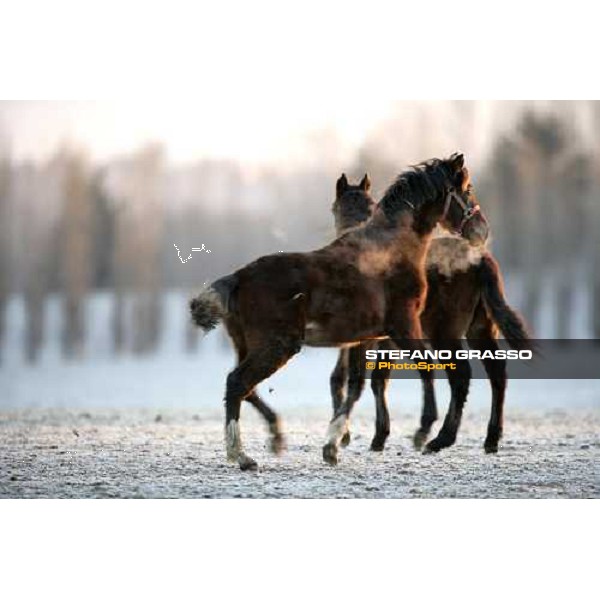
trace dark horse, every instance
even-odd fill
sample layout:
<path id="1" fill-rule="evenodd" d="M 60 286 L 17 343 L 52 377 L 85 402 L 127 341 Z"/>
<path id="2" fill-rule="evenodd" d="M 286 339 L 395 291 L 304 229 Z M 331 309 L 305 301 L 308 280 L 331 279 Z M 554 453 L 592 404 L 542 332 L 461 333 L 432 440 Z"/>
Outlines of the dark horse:
<path id="1" fill-rule="evenodd" d="M 477 350 L 497 349 L 498 328 L 513 348 L 529 348 L 530 344 L 525 325 L 520 316 L 506 304 L 499 266 L 489 250 L 482 246 L 475 248 L 458 236 L 433 237 L 426 260 L 427 298 L 421 321 L 423 332 L 434 348 L 449 349 L 461 347 L 460 339 L 466 337 L 470 347 Z M 394 346 L 389 340 L 363 342 L 358 346 L 342 349 L 330 379 L 334 415 L 339 412 L 344 401 L 344 388 L 346 387 L 345 409 L 348 414 L 361 395 L 365 380 L 364 351 L 368 349 L 390 349 Z M 472 373 L 468 360 L 457 359 L 457 371 L 446 371 L 451 389 L 451 401 L 448 413 L 438 436 L 426 445 L 425 452 L 436 452 L 455 443 Z M 338 235 L 361 226 L 370 220 L 376 209 L 376 204 L 368 194 L 346 194 L 351 187 L 343 174 L 337 182 L 337 196 L 332 208 Z M 492 407 L 484 448 L 487 453 L 496 453 L 503 428 L 503 409 L 507 380 L 505 360 L 483 359 L 483 365 L 489 378 L 492 390 Z M 382 451 L 389 433 L 390 424 L 386 393 L 390 370 L 377 370 L 372 373 L 371 387 L 376 401 L 376 432 L 371 444 L 371 450 Z M 418 449 L 424 443 L 437 416 L 436 402 L 430 389 L 431 381 L 424 378 L 423 407 L 420 426 L 414 437 L 414 444 Z M 346 431 L 341 441 L 342 446 L 350 443 L 350 432 Z"/>
<path id="2" fill-rule="evenodd" d="M 459 231 L 472 245 L 482 245 L 488 237 L 488 226 L 475 198 L 462 155 L 453 155 L 448 160 L 433 159 L 400 175 L 377 206 L 373 218 L 363 227 L 349 232 L 319 250 L 305 253 L 280 253 L 263 257 L 214 283 L 190 303 L 193 320 L 207 332 L 222 319 L 237 351 L 239 363 L 227 377 L 225 400 L 225 435 L 228 460 L 237 461 L 242 470 L 256 468 L 256 462 L 243 452 L 239 424 L 241 402 L 245 399 L 254 404 L 270 423 L 274 450 L 281 448 L 277 416 L 256 394 L 256 386 L 286 364 L 304 345 L 341 346 L 356 344 L 364 340 L 391 338 L 399 348 L 424 350 L 420 320 L 426 294 L 425 259 L 434 228 L 439 223 L 448 230 Z M 347 427 L 347 414 L 338 414 L 330 425 L 324 458 L 334 464 L 337 460 L 337 446 Z"/>

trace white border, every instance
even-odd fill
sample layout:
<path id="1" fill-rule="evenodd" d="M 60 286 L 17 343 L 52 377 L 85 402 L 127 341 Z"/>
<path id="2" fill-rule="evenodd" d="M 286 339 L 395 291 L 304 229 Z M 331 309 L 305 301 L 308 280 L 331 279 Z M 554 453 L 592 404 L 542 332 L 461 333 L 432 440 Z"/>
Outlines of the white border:
<path id="1" fill-rule="evenodd" d="M 4 501 L 0 503 L 0 562 L 3 574 L 0 591 L 4 598 L 234 598 L 381 597 L 398 596 L 482 598 L 577 597 L 594 591 L 598 533 L 597 502 L 578 501 L 329 501 L 105 502 Z M 266 2 L 197 2 L 131 3 L 22 0 L 2 7 L 2 34 L 0 38 L 0 97 L 7 99 L 88 99 L 137 97 L 172 98 L 210 94 L 260 94 L 262 81 L 278 77 L 283 102 L 294 98 L 294 90 L 308 85 L 318 94 L 343 98 L 345 94 L 384 94 L 397 98 L 599 98 L 597 17 L 592 3 L 458 2 L 385 3 L 375 0 L 365 3 L 302 2 L 297 4 Z M 253 34 L 255 19 L 269 20 L 270 31 L 258 40 Z M 315 37 L 331 39 L 329 53 L 310 52 Z M 224 52 L 227 69 L 213 70 L 211 59 L 215 52 Z M 327 68 L 314 78 L 314 65 L 325 63 Z"/>
<path id="2" fill-rule="evenodd" d="M 596 501 L 245 501 L 140 501 L 4 501 L 0 513 L 2 581 L 0 587 L 3 598 L 223 598 L 386 598 L 390 597 L 531 598 L 587 597 L 596 587 L 597 538 L 599 533 Z"/>
<path id="3" fill-rule="evenodd" d="M 312 89 L 315 96 L 343 99 L 347 94 L 410 99 L 486 98 L 491 99 L 598 99 L 600 86 L 597 76 L 597 11 L 590 1 L 572 0 L 567 4 L 505 0 L 493 3 L 470 0 L 430 0 L 419 2 L 372 0 L 368 2 L 317 0 L 282 2 L 273 0 L 136 2 L 130 1 L 22 0 L 3 4 L 0 43 L 0 97 L 7 99 L 96 99 L 142 97 L 175 99 L 216 95 L 244 102 L 250 95 L 259 97 L 264 84 L 275 80 L 283 101 L 292 102 L 298 90 Z"/>

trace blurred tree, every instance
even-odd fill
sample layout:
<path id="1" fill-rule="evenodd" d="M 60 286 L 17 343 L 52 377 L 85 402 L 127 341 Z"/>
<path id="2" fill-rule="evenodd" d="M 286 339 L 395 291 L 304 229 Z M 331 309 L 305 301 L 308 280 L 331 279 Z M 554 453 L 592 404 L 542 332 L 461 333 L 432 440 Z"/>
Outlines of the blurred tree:
<path id="1" fill-rule="evenodd" d="M 600 340 L 600 101 L 590 101 L 592 139 L 595 150 L 594 159 L 591 166 L 591 170 L 593 174 L 592 187 L 587 208 L 587 221 L 590 229 L 590 242 L 587 253 L 590 266 L 589 270 L 591 282 L 591 313 L 592 336 Z"/>
<path id="2" fill-rule="evenodd" d="M 567 115 L 555 106 L 555 113 L 547 114 L 528 107 L 521 115 L 514 133 L 498 139 L 491 154 L 488 171 L 493 200 L 491 213 L 494 229 L 501 232 L 496 241 L 500 258 L 524 274 L 522 310 L 531 324 L 539 321 L 545 275 L 549 275 L 555 308 L 554 336 L 568 337 L 572 313 L 575 270 L 581 248 L 586 188 L 586 182 L 589 178 L 588 159 L 581 151 L 581 141 L 575 137 Z"/>
<path id="3" fill-rule="evenodd" d="M 524 251 L 524 238 L 525 234 L 521 217 L 523 192 L 521 188 L 518 167 L 518 158 L 514 141 L 504 135 L 498 139 L 491 153 L 481 189 L 478 192 L 482 199 L 485 198 L 485 207 L 493 227 L 492 231 L 498 231 L 502 233 L 493 237 L 494 250 L 505 267 L 510 268 L 521 267 L 521 257 Z"/>
<path id="4" fill-rule="evenodd" d="M 26 359 L 30 362 L 35 362 L 39 357 L 44 340 L 45 318 L 45 304 L 54 276 L 56 230 L 55 207 L 57 171 L 55 162 L 51 161 L 38 167 L 29 163 L 22 164 L 14 169 L 11 186 L 15 216 L 13 225 L 15 230 L 13 253 L 16 287 L 23 292 L 25 311 L 25 333 L 24 342 Z"/>
<path id="5" fill-rule="evenodd" d="M 581 288 L 582 264 L 585 268 L 587 249 L 593 235 L 589 228 L 593 221 L 588 221 L 588 209 L 593 191 L 593 161 L 591 156 L 573 148 L 570 154 L 564 157 L 556 189 L 559 199 L 554 221 L 555 227 L 553 234 L 558 241 L 558 250 L 553 261 L 556 271 L 556 324 L 555 337 L 565 339 L 571 336 L 570 324 L 575 308 L 575 291 Z"/>
<path id="6" fill-rule="evenodd" d="M 150 145 L 140 151 L 133 159 L 134 194 L 132 198 L 136 212 L 136 230 L 130 233 L 134 236 L 135 252 L 134 272 L 136 291 L 135 302 L 133 310 L 133 350 L 137 353 L 146 353 L 156 350 L 160 339 L 162 320 L 162 287 L 161 256 L 163 228 L 163 187 L 164 153 L 160 145 Z"/>
<path id="7" fill-rule="evenodd" d="M 0 145 L 0 363 L 2 359 L 2 353 L 5 330 L 6 309 L 10 293 L 11 279 L 11 261 L 12 257 L 10 240 L 12 223 L 11 214 L 11 202 L 10 191 L 11 169 L 8 154 L 4 152 Z"/>
<path id="8" fill-rule="evenodd" d="M 112 212 L 114 223 L 114 243 L 111 254 L 111 269 L 114 300 L 111 316 L 111 327 L 114 352 L 118 354 L 126 350 L 126 295 L 131 267 L 132 244 L 128 235 L 129 230 L 128 215 L 126 204 L 117 192 L 113 197 Z"/>
<path id="9" fill-rule="evenodd" d="M 63 312 L 62 349 L 63 355 L 68 358 L 77 358 L 83 354 L 85 339 L 85 304 L 93 273 L 92 248 L 93 216 L 91 198 L 90 173 L 85 158 L 79 153 L 71 150 L 62 156 L 64 176 L 62 183 L 63 202 L 60 229 L 60 254 Z"/>
<path id="10" fill-rule="evenodd" d="M 162 270 L 161 251 L 163 247 L 164 216 L 163 211 L 164 153 L 160 145 L 148 145 L 130 156 L 111 165 L 105 177 L 106 193 L 111 199 L 114 222 L 114 244 L 112 260 L 112 269 L 115 295 L 112 322 L 114 348 L 118 352 L 129 348 L 136 353 L 146 353 L 155 349 L 159 341 L 162 321 Z M 131 300 L 130 329 L 127 328 L 127 316 L 128 296 Z"/>
<path id="11" fill-rule="evenodd" d="M 103 185 L 104 170 L 97 170 L 92 176 L 90 184 L 90 191 L 93 216 L 91 220 L 92 232 L 92 281 L 95 288 L 107 288 L 112 285 L 113 280 L 112 265 L 112 249 L 114 245 L 115 229 L 115 213 L 110 199 Z"/>

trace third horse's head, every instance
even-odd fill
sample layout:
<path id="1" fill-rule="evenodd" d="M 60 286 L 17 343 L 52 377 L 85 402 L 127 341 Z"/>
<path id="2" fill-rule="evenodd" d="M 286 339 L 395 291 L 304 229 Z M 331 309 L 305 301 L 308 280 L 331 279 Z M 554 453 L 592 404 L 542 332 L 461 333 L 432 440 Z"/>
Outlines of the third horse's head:
<path id="1" fill-rule="evenodd" d="M 376 207 L 376 203 L 373 199 L 370 194 L 371 183 L 367 173 L 358 185 L 350 185 L 345 174 L 342 174 L 336 184 L 336 198 L 332 207 L 332 211 L 335 219 L 336 233 L 339 235 L 352 228 L 362 225 L 370 219 Z"/>

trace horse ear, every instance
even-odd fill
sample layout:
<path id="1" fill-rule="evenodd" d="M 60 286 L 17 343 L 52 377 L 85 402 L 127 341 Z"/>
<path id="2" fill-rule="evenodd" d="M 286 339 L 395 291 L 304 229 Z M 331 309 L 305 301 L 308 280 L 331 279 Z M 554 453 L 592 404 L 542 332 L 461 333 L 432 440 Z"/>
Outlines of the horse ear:
<path id="1" fill-rule="evenodd" d="M 456 153 L 451 156 L 451 165 L 455 172 L 461 171 L 463 169 L 464 165 L 464 155 L 461 153 Z"/>
<path id="2" fill-rule="evenodd" d="M 348 181 L 346 176 L 344 172 L 338 180 L 337 179 L 336 188 L 336 197 L 338 198 L 342 196 L 347 190 L 349 186 L 348 185 Z"/>
<path id="3" fill-rule="evenodd" d="M 360 189 L 364 191 L 364 192 L 368 192 L 369 191 L 371 187 L 371 182 L 367 172 L 365 174 L 359 185 Z"/>

